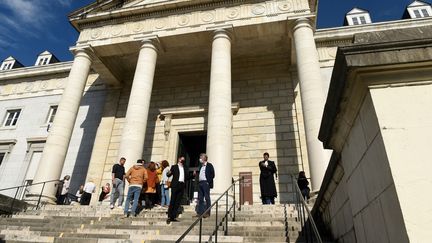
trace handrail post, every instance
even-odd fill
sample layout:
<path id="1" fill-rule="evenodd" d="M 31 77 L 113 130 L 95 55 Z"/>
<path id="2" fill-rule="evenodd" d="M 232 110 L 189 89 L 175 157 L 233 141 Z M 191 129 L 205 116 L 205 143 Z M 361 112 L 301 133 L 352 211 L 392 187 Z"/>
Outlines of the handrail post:
<path id="1" fill-rule="evenodd" d="M 199 231 L 199 243 L 201 243 L 202 233 L 202 218 L 200 218 Z"/>
<path id="2" fill-rule="evenodd" d="M 37 209 L 39 209 L 39 205 L 41 200 L 42 194 L 43 193 L 46 182 L 44 182 L 42 186 L 41 192 L 39 196 L 38 202 L 36 208 Z"/>
<path id="3" fill-rule="evenodd" d="M 218 215 L 219 201 L 216 201 L 216 224 L 215 239 L 215 243 L 217 243 L 218 231 L 219 227 L 218 226 Z"/>
<path id="4" fill-rule="evenodd" d="M 234 181 L 233 190 L 233 200 L 234 198 L 233 205 L 233 211 L 234 209 L 233 214 L 233 221 L 235 221 L 235 217 L 236 205 L 236 189 L 235 191 L 236 185 L 235 187 L 235 183 Z"/>
<path id="5" fill-rule="evenodd" d="M 225 222 L 225 236 L 229 235 L 228 234 L 228 191 L 226 191 L 226 207 Z"/>

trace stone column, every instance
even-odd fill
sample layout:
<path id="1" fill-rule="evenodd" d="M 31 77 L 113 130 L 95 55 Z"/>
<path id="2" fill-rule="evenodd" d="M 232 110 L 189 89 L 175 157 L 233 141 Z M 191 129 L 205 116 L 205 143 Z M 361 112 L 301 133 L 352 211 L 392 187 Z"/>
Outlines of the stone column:
<path id="1" fill-rule="evenodd" d="M 69 144 L 71 138 L 80 104 L 92 62 L 91 51 L 87 49 L 77 49 L 75 52 L 75 58 L 68 78 L 67 85 L 62 95 L 54 121 L 50 130 L 36 174 L 33 181 L 33 184 L 50 180 L 56 180 L 60 178 Z M 43 201 L 54 202 L 56 190 L 54 183 L 47 183 L 44 188 L 43 195 Z M 29 200 L 31 200 L 32 195 L 40 194 L 42 186 L 33 186 L 31 192 Z"/>
<path id="2" fill-rule="evenodd" d="M 329 155 L 324 149 L 321 141 L 319 141 L 318 136 L 325 101 L 325 97 L 320 70 L 319 59 L 313 34 L 313 29 L 308 19 L 301 18 L 297 20 L 293 29 L 293 33 L 295 45 L 296 57 L 300 88 L 305 128 L 307 149 L 311 176 L 312 190 L 318 190 L 321 184 L 328 163 Z"/>
<path id="3" fill-rule="evenodd" d="M 149 110 L 153 83 L 157 57 L 158 45 L 157 39 L 147 39 L 142 42 L 142 45 L 140 50 L 134 77 L 130 95 L 125 119 L 125 123 L 123 128 L 118 155 L 119 158 L 124 157 L 127 159 L 124 169 L 128 170 L 136 161 L 138 159 L 142 158 Z"/>
<path id="4" fill-rule="evenodd" d="M 227 189 L 231 185 L 232 171 L 232 112 L 231 108 L 232 104 L 231 99 L 231 38 L 230 33 L 226 30 L 220 29 L 215 31 L 213 40 L 212 51 L 210 81 L 207 138 L 207 152 L 209 161 L 214 164 L 216 176 L 214 183 L 214 192 L 221 193 Z"/>

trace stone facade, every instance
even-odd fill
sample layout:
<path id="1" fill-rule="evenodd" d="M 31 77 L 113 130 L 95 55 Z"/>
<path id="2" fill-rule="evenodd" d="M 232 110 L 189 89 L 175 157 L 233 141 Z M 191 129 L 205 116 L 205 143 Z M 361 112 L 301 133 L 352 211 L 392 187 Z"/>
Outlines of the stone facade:
<path id="1" fill-rule="evenodd" d="M 320 137 L 326 147 L 334 149 L 334 154 L 327 170 L 313 213 L 337 241 L 360 242 L 429 242 L 431 235 L 428 229 L 432 226 L 428 220 L 430 208 L 430 197 L 426 195 L 418 199 L 418 193 L 427 189 L 431 182 L 428 172 L 430 168 L 427 142 L 430 136 L 432 118 L 420 110 L 429 107 L 431 102 L 431 76 L 429 72 L 431 55 L 430 26 L 422 26 L 414 28 L 397 29 L 354 35 L 354 45 L 340 48 L 337 55 L 321 128 Z"/>

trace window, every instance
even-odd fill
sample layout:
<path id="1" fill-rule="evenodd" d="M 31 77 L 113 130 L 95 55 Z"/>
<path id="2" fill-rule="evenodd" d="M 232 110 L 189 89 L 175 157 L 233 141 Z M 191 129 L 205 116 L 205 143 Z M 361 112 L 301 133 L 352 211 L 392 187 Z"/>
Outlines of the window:
<path id="1" fill-rule="evenodd" d="M 21 111 L 20 109 L 17 109 L 13 110 L 8 110 L 7 113 L 6 117 L 3 124 L 4 127 L 9 127 L 16 126 L 18 119 L 20 115 Z"/>
<path id="2" fill-rule="evenodd" d="M 359 22 L 357 17 L 353 17 L 352 20 L 354 25 L 359 25 Z"/>
<path id="3" fill-rule="evenodd" d="M 421 18 L 422 17 L 420 11 L 419 10 L 415 10 L 413 11 L 416 18 Z"/>
<path id="4" fill-rule="evenodd" d="M 50 58 L 48 57 L 40 57 L 38 60 L 37 65 L 39 66 L 48 64 Z"/>
<path id="5" fill-rule="evenodd" d="M 8 70 L 12 68 L 13 64 L 12 62 L 8 63 L 4 63 L 2 66 L 1 70 Z"/>
<path id="6" fill-rule="evenodd" d="M 429 17 L 430 16 L 427 10 L 428 9 L 421 9 L 421 11 L 423 15 L 423 17 Z"/>
<path id="7" fill-rule="evenodd" d="M 360 16 L 359 18 L 360 20 L 361 25 L 362 24 L 366 24 L 366 20 L 364 16 Z"/>
<path id="8" fill-rule="evenodd" d="M 46 123 L 50 124 L 53 123 L 55 116 L 57 112 L 58 107 L 56 104 L 55 106 L 51 106 L 48 114 L 47 121 Z"/>

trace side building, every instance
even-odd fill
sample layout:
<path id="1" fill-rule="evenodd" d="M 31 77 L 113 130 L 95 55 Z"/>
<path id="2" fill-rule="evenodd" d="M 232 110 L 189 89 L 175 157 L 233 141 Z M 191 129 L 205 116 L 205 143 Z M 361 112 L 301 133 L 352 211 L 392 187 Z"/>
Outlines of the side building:
<path id="1" fill-rule="evenodd" d="M 67 84 L 72 62 L 56 62 L 50 53 L 44 52 L 38 58 L 35 66 L 26 67 L 13 65 L 6 65 L 11 67 L 0 71 L 0 111 L 1 115 L 0 140 L 0 185 L 5 188 L 21 185 L 31 185 L 38 167 L 47 137 L 51 129 L 64 88 Z M 74 128 L 63 170 L 61 175 L 70 175 L 74 178 L 71 187 L 75 189 L 79 187 L 79 184 L 84 182 L 87 175 L 88 164 L 91 154 L 97 128 L 100 121 L 106 94 L 104 83 L 98 78 L 98 74 L 94 73 L 89 76 Z M 9 196 L 14 196 L 16 190 L 2 191 Z M 10 63 L 16 59 L 8 58 L 2 63 Z"/>

